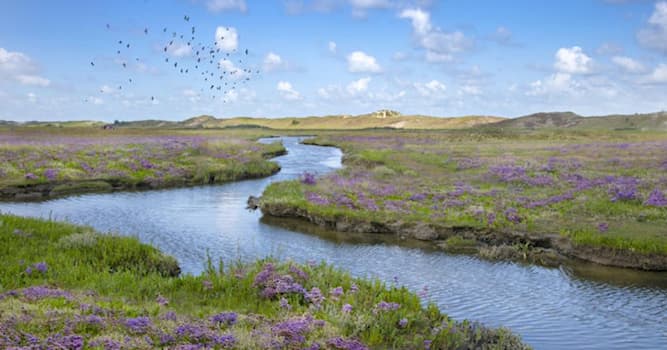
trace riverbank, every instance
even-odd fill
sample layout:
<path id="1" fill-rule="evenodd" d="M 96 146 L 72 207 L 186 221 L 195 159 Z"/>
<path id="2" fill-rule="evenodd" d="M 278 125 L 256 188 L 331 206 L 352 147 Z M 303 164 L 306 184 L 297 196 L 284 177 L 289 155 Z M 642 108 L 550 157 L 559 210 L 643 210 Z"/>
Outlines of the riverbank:
<path id="1" fill-rule="evenodd" d="M 221 183 L 269 176 L 278 172 L 281 168 L 269 159 L 287 153 L 282 144 L 261 144 L 242 137 L 231 136 L 227 133 L 211 134 L 162 133 L 153 135 L 118 134 L 90 137 L 81 132 L 63 135 L 32 132 L 22 130 L 20 135 L 16 133 L 0 133 L 0 161 L 0 200 L 8 201 L 29 200 L 40 200 L 82 193 L 169 188 Z"/>
<path id="2" fill-rule="evenodd" d="M 549 135 L 539 134 L 517 135 L 468 135 L 463 133 L 378 131 L 321 136 L 305 142 L 339 147 L 345 152 L 344 161 L 346 168 L 332 175 L 317 177 L 313 174 L 305 174 L 300 181 L 272 184 L 263 194 L 260 206 L 265 215 L 300 218 L 337 231 L 393 234 L 399 237 L 430 241 L 446 250 L 477 254 L 484 258 L 518 260 L 553 266 L 573 258 L 611 266 L 658 271 L 667 271 L 667 203 L 664 199 L 667 178 L 661 176 L 661 155 L 667 146 L 660 135 Z"/>
<path id="3" fill-rule="evenodd" d="M 490 329 L 471 322 L 456 322 L 440 312 L 433 304 L 423 307 L 419 296 L 402 287 L 385 285 L 379 282 L 358 279 L 324 264 L 305 264 L 264 260 L 248 264 L 239 263 L 215 266 L 209 261 L 207 271 L 200 276 L 180 275 L 175 260 L 133 238 L 99 234 L 88 228 L 61 223 L 0 214 L 0 255 L 4 262 L 0 269 L 0 347 L 57 345 L 68 349 L 93 348 L 147 348 L 195 345 L 213 348 L 274 348 L 349 349 L 380 348 L 420 349 L 460 348 L 519 349 L 527 348 L 517 337 L 502 329 Z"/>

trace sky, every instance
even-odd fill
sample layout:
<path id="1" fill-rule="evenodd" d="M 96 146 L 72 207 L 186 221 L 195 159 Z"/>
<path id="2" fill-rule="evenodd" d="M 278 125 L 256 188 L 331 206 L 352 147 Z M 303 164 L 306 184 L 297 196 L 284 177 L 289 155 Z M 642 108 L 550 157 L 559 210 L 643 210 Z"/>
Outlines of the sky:
<path id="1" fill-rule="evenodd" d="M 629 0 L 518 0 L 508 1 L 366 0 L 168 0 L 62 1 L 6 0 L 0 6 L 0 119 L 18 121 L 184 119 L 203 114 L 224 118 L 237 116 L 274 117 L 365 113 L 388 108 L 402 113 L 441 116 L 488 115 L 514 117 L 542 111 L 571 111 L 584 115 L 655 112 L 667 109 L 667 1 Z"/>

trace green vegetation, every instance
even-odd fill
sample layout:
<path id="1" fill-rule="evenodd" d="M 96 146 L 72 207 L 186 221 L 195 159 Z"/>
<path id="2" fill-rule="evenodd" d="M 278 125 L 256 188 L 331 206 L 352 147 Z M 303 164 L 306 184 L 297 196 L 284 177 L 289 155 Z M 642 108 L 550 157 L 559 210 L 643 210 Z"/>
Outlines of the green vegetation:
<path id="1" fill-rule="evenodd" d="M 280 170 L 276 163 L 265 160 L 286 151 L 280 143 L 262 144 L 251 141 L 252 133 L 245 137 L 227 132 L 208 133 L 176 132 L 145 132 L 141 134 L 127 130 L 120 132 L 113 130 L 102 133 L 98 130 L 89 130 L 77 128 L 62 129 L 21 127 L 0 132 L 0 197 L 5 199 L 38 198 L 88 192 L 105 192 L 116 190 L 155 188 L 227 182 L 240 179 L 267 176 Z"/>
<path id="2" fill-rule="evenodd" d="M 667 269 L 667 179 L 664 175 L 667 168 L 667 138 L 661 133 L 544 130 L 534 132 L 485 128 L 455 131 L 370 131 L 325 134 L 306 142 L 316 144 L 337 146 L 343 149 L 345 168 L 334 174 L 316 178 L 309 174 L 300 180 L 271 184 L 264 193 L 261 207 L 268 215 L 297 216 L 342 231 L 392 233 L 420 239 L 442 241 L 454 236 L 477 240 L 484 245 L 519 244 L 529 242 L 532 246 L 555 249 L 564 255 L 589 260 L 595 258 L 582 253 L 584 247 L 602 248 L 616 260 L 604 263 L 622 266 L 662 270 Z"/>
<path id="3" fill-rule="evenodd" d="M 442 348 L 519 349 L 527 347 L 505 329 L 493 330 L 473 323 L 452 321 L 432 304 L 424 307 L 420 298 L 403 287 L 384 285 L 380 282 L 357 279 L 326 264 L 300 264 L 267 260 L 249 264 L 236 263 L 214 266 L 209 260 L 206 272 L 200 276 L 179 276 L 175 260 L 133 238 L 99 234 L 87 228 L 56 222 L 0 215 L 0 305 L 0 347 L 35 346 L 51 346 L 68 349 L 93 348 L 134 348 L 177 347 L 191 344 L 213 348 L 251 349 L 272 347 L 282 349 L 318 348 L 329 349 L 397 348 L 404 349 Z"/>

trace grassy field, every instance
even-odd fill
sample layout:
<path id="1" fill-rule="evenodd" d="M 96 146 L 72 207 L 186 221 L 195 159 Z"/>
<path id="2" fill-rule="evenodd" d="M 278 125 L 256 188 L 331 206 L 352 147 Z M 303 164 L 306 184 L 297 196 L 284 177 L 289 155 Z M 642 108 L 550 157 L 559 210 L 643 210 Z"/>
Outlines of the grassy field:
<path id="1" fill-rule="evenodd" d="M 396 232 L 427 240 L 443 240 L 459 233 L 464 242 L 489 240 L 494 233 L 533 238 L 513 242 L 530 245 L 544 237 L 564 238 L 578 247 L 604 247 L 611 251 L 663 258 L 667 255 L 667 136 L 663 133 L 572 131 L 557 130 L 502 132 L 498 130 L 470 131 L 366 131 L 324 135 L 307 142 L 341 147 L 345 154 L 345 168 L 332 175 L 304 174 L 301 180 L 273 184 L 264 192 L 262 204 L 268 213 L 291 215 L 287 208 L 298 208 L 299 215 L 344 231 Z"/>
<path id="2" fill-rule="evenodd" d="M 38 198 L 84 192 L 107 191 L 119 189 L 140 189 L 226 182 L 244 178 L 267 176 L 279 170 L 277 164 L 266 160 L 285 151 L 281 144 L 260 144 L 251 140 L 262 134 L 256 132 L 201 132 L 166 130 L 101 130 L 97 128 L 66 128 L 28 127 L 0 128 L 0 194 L 4 199 Z"/>
<path id="3" fill-rule="evenodd" d="M 283 262 L 264 260 L 249 264 L 214 264 L 209 261 L 207 271 L 199 276 L 180 276 L 176 261 L 134 238 L 99 234 L 88 228 L 55 222 L 0 215 L 0 317 L 0 348 L 112 349 L 190 348 L 279 349 L 451 349 L 519 349 L 528 348 L 515 336 L 505 329 L 489 329 L 478 324 L 451 320 L 432 304 L 424 306 L 428 291 L 414 294 L 402 287 L 357 279 L 328 265 L 316 263 L 301 265 L 289 261 Z"/>

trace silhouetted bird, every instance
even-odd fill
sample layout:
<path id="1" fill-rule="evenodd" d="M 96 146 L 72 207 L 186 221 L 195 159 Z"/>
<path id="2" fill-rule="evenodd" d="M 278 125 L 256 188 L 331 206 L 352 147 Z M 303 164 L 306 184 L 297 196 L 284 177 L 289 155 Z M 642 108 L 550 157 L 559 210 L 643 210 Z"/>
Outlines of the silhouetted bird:
<path id="1" fill-rule="evenodd" d="M 247 50 L 249 49 L 245 49 L 245 53 L 247 56 L 249 51 Z"/>
<path id="2" fill-rule="evenodd" d="M 110 24 L 106 24 L 106 28 L 109 29 L 110 29 Z"/>
<path id="3" fill-rule="evenodd" d="M 186 15 L 185 14 L 184 19 L 185 21 L 189 21 L 190 19 L 190 17 Z"/>
<path id="4" fill-rule="evenodd" d="M 90 65 L 94 67 L 95 66 L 94 61 L 93 63 L 91 60 Z"/>
<path id="5" fill-rule="evenodd" d="M 144 32 L 147 36 L 148 32 L 148 28 L 145 28 L 144 31 Z"/>

